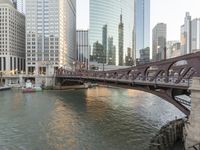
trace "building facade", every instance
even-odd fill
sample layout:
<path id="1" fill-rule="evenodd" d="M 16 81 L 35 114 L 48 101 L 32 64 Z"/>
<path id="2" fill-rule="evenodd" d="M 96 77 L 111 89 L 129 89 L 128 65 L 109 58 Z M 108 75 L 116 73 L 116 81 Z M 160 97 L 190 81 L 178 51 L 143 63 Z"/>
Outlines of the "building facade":
<path id="1" fill-rule="evenodd" d="M 123 58 L 124 52 L 124 25 L 122 17 L 122 13 L 120 16 L 120 22 L 118 28 L 118 46 L 119 52 L 118 50 L 119 56 L 119 66 L 123 66 L 124 64 L 124 56 Z"/>
<path id="2" fill-rule="evenodd" d="M 89 46 L 88 41 L 89 43 L 88 36 L 88 30 L 77 30 L 76 34 L 77 52 L 78 50 L 77 55 L 78 53 L 77 57 L 77 61 L 81 63 L 79 64 L 83 67 L 81 68 L 86 68 L 84 69 L 88 68 L 89 54 Z"/>
<path id="3" fill-rule="evenodd" d="M 131 51 L 132 49 L 131 48 L 127 48 L 127 57 L 126 55 L 125 60 L 126 66 L 132 66 L 133 64 L 132 52 Z"/>
<path id="4" fill-rule="evenodd" d="M 168 59 L 180 56 L 181 54 L 181 43 L 178 41 L 168 41 L 167 44 L 167 59 Z"/>
<path id="5" fill-rule="evenodd" d="M 6 73 L 17 73 L 17 72 L 21 73 L 25 71 L 25 16 L 17 11 L 14 7 L 13 3 L 11 1 L 7 0 L 1 0 L 0 3 L 0 71 L 4 71 Z"/>
<path id="6" fill-rule="evenodd" d="M 184 21 L 184 25 L 181 26 L 181 55 L 183 55 L 191 53 L 191 17 L 189 13 L 190 12 L 186 12 L 186 13 Z"/>
<path id="7" fill-rule="evenodd" d="M 140 58 L 140 50 L 144 49 L 148 47 L 150 47 L 150 0 L 135 0 L 135 50 L 134 48 L 135 52 L 136 58 Z M 143 59 L 142 57 L 141 59 Z"/>
<path id="8" fill-rule="evenodd" d="M 148 47 L 145 48 L 140 50 L 140 55 L 139 64 L 145 64 L 150 62 L 150 48 Z"/>
<path id="9" fill-rule="evenodd" d="M 27 69 L 27 73 L 42 74 L 49 75 L 53 74 L 58 67 L 72 68 L 73 62 L 77 57 L 76 50 L 76 0 L 53 0 L 49 1 L 45 0 L 26 0 L 26 55 Z"/>
<path id="10" fill-rule="evenodd" d="M 25 14 L 25 0 L 11 0 L 13 3 L 15 7 L 20 13 Z"/>
<path id="11" fill-rule="evenodd" d="M 192 27 L 191 36 L 191 51 L 193 52 L 200 51 L 200 18 L 192 20 L 191 27 Z"/>
<path id="12" fill-rule="evenodd" d="M 91 59 L 92 57 L 91 61 L 95 61 L 93 56 L 95 52 L 94 53 L 93 44 L 98 41 L 98 42 L 103 45 L 105 44 L 105 37 L 103 41 L 102 36 L 102 28 L 106 25 L 107 25 L 107 41 L 108 39 L 108 37 L 112 37 L 113 43 L 112 49 L 117 51 L 111 53 L 115 55 L 115 59 L 112 59 L 112 63 L 116 64 L 114 65 L 119 65 L 119 34 L 118 29 L 120 22 L 120 16 L 122 13 L 124 27 L 123 46 L 123 64 L 125 64 L 125 57 L 127 52 L 127 48 L 132 46 L 132 37 L 132 33 L 134 25 L 134 0 L 125 0 L 121 1 L 117 0 L 90 0 L 90 21 L 89 40 L 89 44 L 91 48 L 90 51 Z M 108 57 L 109 50 L 106 53 L 107 64 L 110 57 L 111 56 Z M 108 50 L 108 45 L 108 41 L 107 42 L 107 47 Z"/>
<path id="13" fill-rule="evenodd" d="M 116 57 L 116 48 L 113 44 L 113 37 L 108 37 L 108 65 L 115 65 L 116 59 L 115 55 Z"/>
<path id="14" fill-rule="evenodd" d="M 107 37 L 108 39 L 107 30 L 107 25 L 104 25 L 102 29 L 102 39 L 103 51 L 104 63 L 108 62 L 108 55 L 106 55 L 107 53 L 107 49 L 108 43 L 107 45 L 108 40 Z"/>
<path id="15" fill-rule="evenodd" d="M 166 42 L 167 30 L 166 32 L 167 28 L 167 25 L 163 23 L 159 23 L 153 28 L 152 39 L 152 53 L 153 61 L 159 61 L 165 59 L 166 59 Z"/>

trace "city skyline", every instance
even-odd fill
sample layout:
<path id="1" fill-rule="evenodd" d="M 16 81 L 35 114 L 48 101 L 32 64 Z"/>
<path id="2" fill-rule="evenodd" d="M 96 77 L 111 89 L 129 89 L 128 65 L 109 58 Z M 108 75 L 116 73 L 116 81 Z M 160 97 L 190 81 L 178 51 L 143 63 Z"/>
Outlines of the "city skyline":
<path id="1" fill-rule="evenodd" d="M 132 0 L 120 1 L 112 0 L 108 1 L 104 0 L 91 0 L 90 3 L 90 25 L 89 34 L 90 56 L 90 61 L 97 61 L 98 57 L 105 57 L 105 63 L 108 63 L 109 58 L 108 57 L 108 51 L 112 51 L 107 49 L 108 43 L 107 44 L 108 37 L 113 37 L 113 46 L 117 47 L 116 48 L 112 48 L 110 49 L 115 50 L 115 59 L 113 63 L 113 64 L 118 65 L 123 65 L 125 62 L 126 51 L 127 47 L 132 49 L 133 44 L 132 37 L 132 33 L 134 26 L 134 3 L 132 3 Z M 101 56 L 98 56 L 97 50 L 98 51 L 102 51 L 96 48 L 103 48 Z"/>
<path id="2" fill-rule="evenodd" d="M 163 0 L 151 0 L 150 17 L 150 32 L 156 24 L 161 22 L 166 23 L 168 27 L 167 32 L 167 40 L 180 40 L 180 27 L 183 23 L 183 19 L 185 16 L 185 12 L 190 12 L 192 18 L 199 18 L 200 16 L 199 11 L 200 1 L 198 0 L 183 1 L 181 0 L 167 0 L 169 1 Z M 89 29 L 89 0 L 77 0 L 77 29 Z M 152 37 L 151 35 L 150 38 Z"/>

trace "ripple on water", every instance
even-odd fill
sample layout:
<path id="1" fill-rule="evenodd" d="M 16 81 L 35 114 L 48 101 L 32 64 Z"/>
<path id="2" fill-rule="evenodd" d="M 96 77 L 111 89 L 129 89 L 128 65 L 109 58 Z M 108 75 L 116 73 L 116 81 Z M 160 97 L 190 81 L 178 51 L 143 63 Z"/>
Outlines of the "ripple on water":
<path id="1" fill-rule="evenodd" d="M 174 116 L 182 117 L 183 115 L 176 108 L 157 97 L 150 94 L 137 91 L 121 89 L 110 89 L 101 87 L 85 90 L 58 92 L 49 92 L 29 94 L 22 94 L 16 91 L 10 92 L 3 92 L 2 97 L 0 97 L 0 149 L 5 150 L 95 150 L 100 150 L 104 149 L 109 150 L 133 150 L 142 150 L 148 147 L 149 141 L 157 132 L 162 125 L 176 117 Z"/>

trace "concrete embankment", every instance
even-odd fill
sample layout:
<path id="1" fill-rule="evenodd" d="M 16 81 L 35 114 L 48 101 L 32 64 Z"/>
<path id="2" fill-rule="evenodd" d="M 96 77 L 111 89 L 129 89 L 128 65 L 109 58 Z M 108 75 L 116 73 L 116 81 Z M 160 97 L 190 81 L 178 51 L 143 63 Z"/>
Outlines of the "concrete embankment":
<path id="1" fill-rule="evenodd" d="M 176 142 L 182 142 L 183 140 L 184 125 L 186 120 L 185 118 L 183 119 L 181 119 L 173 121 L 162 127 L 158 134 L 152 139 L 150 143 L 149 150 L 174 150 L 174 146 L 178 143 Z"/>

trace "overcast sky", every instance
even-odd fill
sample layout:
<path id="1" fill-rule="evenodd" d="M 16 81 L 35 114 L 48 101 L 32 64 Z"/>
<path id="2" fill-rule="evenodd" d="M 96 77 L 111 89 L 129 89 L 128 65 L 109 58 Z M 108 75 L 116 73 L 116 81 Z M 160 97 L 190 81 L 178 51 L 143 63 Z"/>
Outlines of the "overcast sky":
<path id="1" fill-rule="evenodd" d="M 187 11 L 189 11 L 192 17 L 192 19 L 196 18 L 200 18 L 200 0 L 150 0 L 151 2 L 151 30 L 158 22 L 162 22 L 167 23 L 167 40 L 179 40 L 180 38 L 180 27 L 184 22 L 184 18 L 186 10 Z M 89 27 L 89 0 L 77 0 L 77 28 L 80 29 L 88 29 Z"/>

